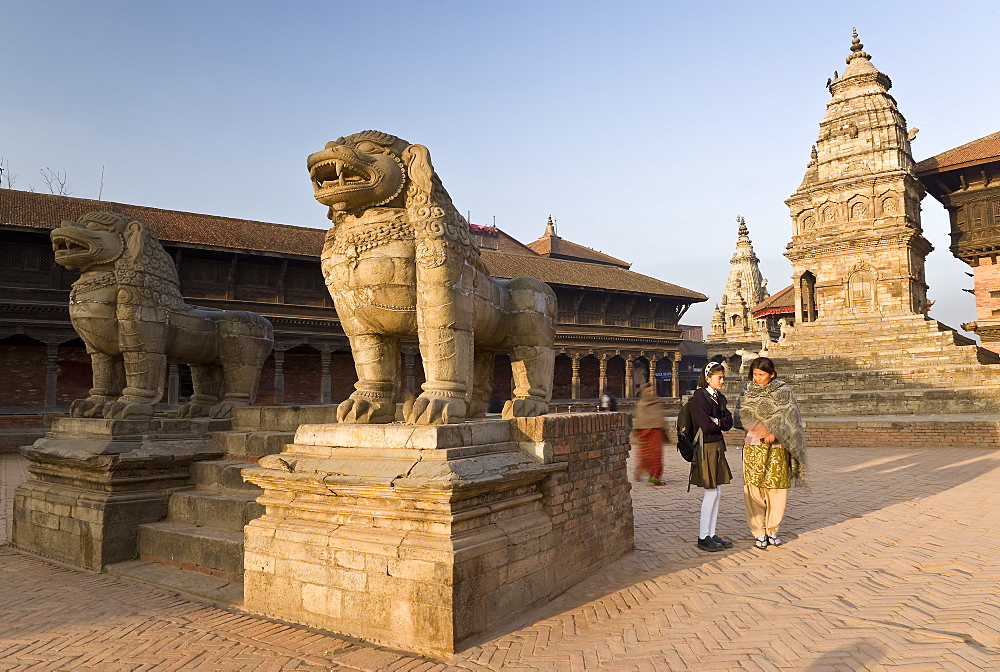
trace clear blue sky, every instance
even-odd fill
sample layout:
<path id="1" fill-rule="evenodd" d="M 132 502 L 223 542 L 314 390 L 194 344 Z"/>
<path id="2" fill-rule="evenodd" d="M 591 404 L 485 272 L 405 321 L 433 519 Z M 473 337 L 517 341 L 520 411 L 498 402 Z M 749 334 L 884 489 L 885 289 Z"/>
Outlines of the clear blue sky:
<path id="1" fill-rule="evenodd" d="M 171 2 L 0 0 L 0 156 L 18 177 L 14 188 L 46 190 L 38 169 L 65 171 L 72 196 L 97 198 L 103 165 L 105 200 L 325 228 L 325 209 L 312 199 L 304 158 L 332 138 L 373 127 L 426 145 L 457 206 L 479 224 L 494 223 L 524 242 L 540 236 L 549 213 L 557 220 L 561 236 L 633 262 L 633 270 L 706 293 L 711 301 L 691 309 L 684 322 L 705 325 L 723 288 L 736 238 L 736 216 L 744 215 L 772 293 L 789 284 L 790 266 L 782 255 L 792 228 L 784 201 L 800 183 L 829 96 L 824 84 L 834 70 L 843 71 L 854 25 L 875 65 L 893 79 L 893 94 L 910 126 L 922 129 L 912 147 L 917 160 L 1000 130 L 995 66 L 998 2 L 713 2 L 382 1 L 346 2 L 175 1 Z M 925 234 L 936 248 L 927 261 L 933 316 L 954 326 L 975 318 L 967 267 L 949 255 L 946 211 L 929 196 L 923 202 Z"/>

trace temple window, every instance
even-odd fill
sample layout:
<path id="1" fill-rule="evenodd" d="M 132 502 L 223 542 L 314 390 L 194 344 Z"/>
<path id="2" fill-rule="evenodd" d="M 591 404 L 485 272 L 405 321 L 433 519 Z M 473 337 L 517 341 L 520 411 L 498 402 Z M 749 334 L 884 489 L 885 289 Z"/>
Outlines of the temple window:
<path id="1" fill-rule="evenodd" d="M 983 224 L 984 209 L 982 204 L 974 204 L 971 209 L 971 228 L 981 228 Z"/>
<path id="2" fill-rule="evenodd" d="M 874 309 L 874 276 L 870 271 L 864 270 L 853 272 L 848 281 L 848 293 L 851 309 L 855 311 L 866 311 Z"/>

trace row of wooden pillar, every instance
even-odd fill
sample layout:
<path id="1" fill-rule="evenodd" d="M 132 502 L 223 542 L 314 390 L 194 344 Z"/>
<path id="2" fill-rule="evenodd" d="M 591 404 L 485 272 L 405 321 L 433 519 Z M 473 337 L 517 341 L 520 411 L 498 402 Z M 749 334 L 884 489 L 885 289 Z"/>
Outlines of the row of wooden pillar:
<path id="1" fill-rule="evenodd" d="M 637 357 L 616 353 L 615 355 L 601 354 L 597 356 L 599 364 L 599 377 L 598 390 L 601 395 L 607 388 L 607 366 L 609 359 L 615 356 L 619 356 L 625 361 L 625 385 L 628 385 L 633 370 L 634 362 Z M 571 394 L 573 399 L 579 399 L 581 395 L 580 363 L 583 358 L 592 354 L 574 353 L 568 355 L 571 359 L 572 370 L 571 379 Z M 670 355 L 672 371 L 671 397 L 680 397 L 679 368 L 682 356 L 680 352 L 675 352 Z M 649 364 L 649 382 L 653 382 L 654 375 L 660 358 L 654 355 L 644 356 Z"/>

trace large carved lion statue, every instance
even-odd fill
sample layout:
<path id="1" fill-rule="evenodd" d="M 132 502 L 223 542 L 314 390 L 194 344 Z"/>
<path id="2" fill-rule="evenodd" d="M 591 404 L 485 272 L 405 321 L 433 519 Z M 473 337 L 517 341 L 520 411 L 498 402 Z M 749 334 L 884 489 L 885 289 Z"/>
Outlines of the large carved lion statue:
<path id="1" fill-rule="evenodd" d="M 234 406 L 248 405 L 255 396 L 261 367 L 273 345 L 273 328 L 265 318 L 250 312 L 216 310 L 188 305 L 182 299 L 175 265 L 146 223 L 118 214 L 92 211 L 77 222 L 64 222 L 50 233 L 57 264 L 82 272 L 71 288 L 69 309 L 72 323 L 92 359 L 93 386 L 87 398 L 74 401 L 70 409 L 73 417 L 100 417 L 122 419 L 152 418 L 154 405 L 163 397 L 166 360 L 190 364 L 194 393 L 189 402 L 179 409 L 180 417 L 229 417 Z"/>
<path id="2" fill-rule="evenodd" d="M 354 356 L 358 377 L 354 393 L 337 408 L 341 423 L 383 423 L 393 421 L 400 378 L 399 339 L 418 339 L 426 379 L 420 395 L 404 404 L 404 421 L 414 424 L 453 423 L 484 415 L 492 386 L 495 353 L 510 353 L 515 384 L 513 398 L 504 405 L 503 417 L 546 414 L 551 395 L 554 360 L 553 344 L 557 311 L 555 294 L 548 285 L 530 276 L 507 280 L 491 278 L 471 237 L 468 223 L 457 211 L 434 169 L 427 149 L 383 132 L 366 131 L 333 141 L 307 159 L 316 199 L 327 207 L 331 223 L 322 254 L 322 271 Z"/>

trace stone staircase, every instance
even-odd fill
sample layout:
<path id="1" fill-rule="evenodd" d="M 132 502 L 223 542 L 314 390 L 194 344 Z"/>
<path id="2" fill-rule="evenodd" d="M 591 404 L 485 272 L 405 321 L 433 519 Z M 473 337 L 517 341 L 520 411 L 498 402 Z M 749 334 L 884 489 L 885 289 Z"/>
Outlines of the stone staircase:
<path id="1" fill-rule="evenodd" d="M 787 343 L 772 346 L 768 355 L 774 360 L 780 376 L 794 388 L 804 416 L 871 415 L 920 415 L 1000 413 L 1000 356 L 977 346 L 974 342 L 942 324 L 917 315 L 839 319 L 834 323 L 815 322 L 798 325 Z"/>
<path id="2" fill-rule="evenodd" d="M 254 500 L 262 493 L 261 488 L 242 482 L 241 470 L 250 465 L 246 462 L 234 460 L 216 460 L 193 463 L 191 467 L 191 489 L 173 493 L 168 502 L 168 514 L 165 520 L 140 526 L 138 542 L 140 558 L 235 581 L 242 581 L 243 569 L 243 527 L 251 520 L 263 515 L 265 509 Z"/>
<path id="3" fill-rule="evenodd" d="M 285 443 L 292 443 L 298 424 L 326 424 L 336 422 L 336 405 L 321 406 L 251 407 L 234 409 L 232 431 L 212 433 L 213 441 L 224 455 L 224 459 L 196 462 L 191 465 L 191 477 L 188 488 L 173 493 L 168 502 L 168 514 L 164 520 L 139 526 L 138 559 L 107 567 L 109 572 L 162 586 L 213 604 L 229 606 L 242 604 L 244 525 L 264 514 L 264 507 L 255 501 L 262 491 L 259 487 L 243 481 L 241 471 L 266 455 L 280 453 Z"/>

